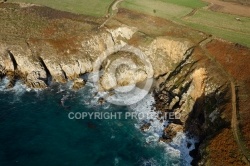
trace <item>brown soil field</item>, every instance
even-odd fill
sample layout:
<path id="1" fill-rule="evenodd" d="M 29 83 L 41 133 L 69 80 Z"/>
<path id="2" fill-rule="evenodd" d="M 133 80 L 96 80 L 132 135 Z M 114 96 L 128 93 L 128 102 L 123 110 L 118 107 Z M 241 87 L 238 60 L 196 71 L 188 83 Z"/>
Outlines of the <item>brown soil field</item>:
<path id="1" fill-rule="evenodd" d="M 210 165 L 221 166 L 226 166 L 224 165 L 233 166 L 244 166 L 245 162 L 242 161 L 242 157 L 243 157 L 239 148 L 234 138 L 234 135 L 229 125 L 228 128 L 224 128 L 220 131 L 219 132 L 214 134 L 214 136 L 205 140 L 206 148 L 206 152 L 204 153 L 208 153 L 206 164 Z M 204 55 L 205 53 L 198 47 L 199 48 L 195 49 L 194 54 L 195 59 L 199 60 L 200 67 L 205 66 L 206 66 L 206 68 L 215 82 L 220 83 L 227 85 L 231 84 L 230 83 L 230 82 L 227 78 L 227 77 L 223 71 L 217 67 L 213 60 L 209 59 L 205 56 Z M 227 89 L 229 90 L 227 94 L 229 100 L 225 102 L 225 103 L 221 109 L 223 110 L 223 114 L 224 120 L 228 122 L 229 123 L 231 122 L 232 114 L 232 106 L 230 98 L 231 94 L 230 87 Z"/>
<path id="2" fill-rule="evenodd" d="M 229 129 L 224 129 L 210 142 L 208 146 L 209 148 L 209 165 L 220 166 L 243 166 L 247 165 L 241 160 L 242 157 L 238 149 L 238 147 L 234 139 L 232 131 Z"/>
<path id="3" fill-rule="evenodd" d="M 224 66 L 225 69 L 237 80 L 241 81 L 245 81 L 250 80 L 249 69 L 250 71 L 250 65 L 245 62 L 250 62 L 250 49 L 246 47 L 237 44 L 229 43 L 219 40 L 213 40 L 213 41 L 207 44 L 206 47 L 211 54 L 214 55 L 217 61 Z"/>
<path id="4" fill-rule="evenodd" d="M 236 81 L 237 87 L 237 108 L 239 112 L 240 116 L 240 126 L 245 142 L 247 145 L 248 149 L 250 149 L 250 120 L 249 122 L 250 114 L 249 115 L 250 107 L 250 102 L 249 104 L 250 98 L 250 77 L 249 73 L 250 69 L 250 65 L 247 63 L 250 62 L 250 49 L 239 45 L 225 42 L 217 40 L 213 40 L 212 42 L 208 43 L 206 47 L 209 52 L 215 57 L 216 61 L 218 61 Z"/>
<path id="5" fill-rule="evenodd" d="M 243 5 L 239 3 L 233 2 L 228 2 L 217 0 L 205 0 L 203 1 L 208 2 L 212 4 L 207 8 L 213 11 L 227 13 L 237 15 L 248 17 L 250 17 L 250 6 L 248 5 Z"/>

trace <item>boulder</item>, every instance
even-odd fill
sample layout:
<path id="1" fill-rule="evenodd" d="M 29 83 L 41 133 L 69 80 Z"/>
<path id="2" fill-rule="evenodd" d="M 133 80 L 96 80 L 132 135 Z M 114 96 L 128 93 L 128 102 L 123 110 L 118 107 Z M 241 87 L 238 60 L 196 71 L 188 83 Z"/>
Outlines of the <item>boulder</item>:
<path id="1" fill-rule="evenodd" d="M 176 136 L 177 132 L 183 132 L 183 126 L 178 124 L 170 123 L 172 124 L 170 124 L 165 128 L 163 133 L 162 138 L 168 142 L 168 141 L 172 141 L 172 139 Z"/>
<path id="2" fill-rule="evenodd" d="M 78 79 L 74 80 L 72 88 L 74 90 L 78 90 L 85 86 L 85 81 L 81 78 L 76 78 Z"/>
<path id="3" fill-rule="evenodd" d="M 141 131 L 145 132 L 148 131 L 151 125 L 151 123 L 146 123 L 144 124 L 140 127 Z"/>

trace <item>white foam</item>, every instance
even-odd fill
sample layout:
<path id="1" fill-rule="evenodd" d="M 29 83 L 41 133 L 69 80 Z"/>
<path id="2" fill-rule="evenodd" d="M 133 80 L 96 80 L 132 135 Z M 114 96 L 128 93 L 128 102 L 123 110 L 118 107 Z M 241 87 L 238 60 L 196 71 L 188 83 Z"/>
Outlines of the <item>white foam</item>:
<path id="1" fill-rule="evenodd" d="M 7 78 L 3 78 L 1 82 L 0 83 L 0 90 L 3 91 L 14 91 L 18 96 L 18 94 L 22 94 L 26 92 L 27 91 L 31 91 L 31 89 L 30 88 L 26 88 L 28 87 L 21 82 L 22 81 L 17 81 L 14 86 L 14 87 L 6 89 L 6 87 L 9 83 L 10 82 Z"/>
<path id="2" fill-rule="evenodd" d="M 13 102 L 19 102 L 21 98 L 20 97 L 26 92 L 32 91 L 31 90 L 31 89 L 26 87 L 26 85 L 22 84 L 22 82 L 21 81 L 17 81 L 14 86 L 15 87 L 9 88 L 7 88 L 8 85 L 10 81 L 6 78 L 3 78 L 0 83 L 0 91 L 5 92 L 10 92 L 14 93 L 14 97 Z"/>
<path id="3" fill-rule="evenodd" d="M 182 165 L 189 166 L 192 160 L 192 157 L 188 153 L 196 147 L 194 145 L 197 141 L 193 139 L 188 138 L 186 133 L 181 133 L 179 132 L 170 144 L 165 143 L 163 142 L 159 142 L 159 138 L 162 136 L 164 128 L 169 123 L 156 118 L 154 119 L 152 120 L 144 118 L 146 119 L 138 119 L 138 123 L 134 125 L 136 126 L 135 127 L 139 129 L 142 124 L 149 123 L 151 124 L 151 127 L 144 134 L 146 137 L 145 141 L 148 143 L 156 143 L 162 146 L 164 146 L 166 154 L 165 153 L 166 159 L 167 162 L 169 159 L 169 156 L 173 162 L 174 160 L 176 165 Z M 130 106 L 130 108 L 134 111 L 138 113 L 146 113 L 155 114 L 154 118 L 155 117 L 157 117 L 158 113 L 153 110 L 152 111 L 152 106 L 155 102 L 154 98 L 152 93 L 147 95 L 144 99 L 139 102 L 135 104 Z M 187 144 L 188 143 L 192 144 L 191 145 L 188 149 Z"/>
<path id="4" fill-rule="evenodd" d="M 106 102 L 102 104 L 99 103 L 99 99 L 103 97 L 103 98 L 109 93 L 105 92 L 98 92 L 95 87 L 95 85 L 91 82 L 87 82 L 84 88 L 80 89 L 77 93 L 79 93 L 81 97 L 81 103 L 89 108 L 93 108 L 97 109 L 101 108 L 106 110 L 110 108 L 110 103 Z"/>
<path id="5" fill-rule="evenodd" d="M 176 165 L 189 165 L 193 158 L 189 154 L 190 150 L 194 150 L 194 145 L 196 141 L 193 139 L 189 139 L 185 133 L 177 133 L 176 137 L 173 140 L 170 144 L 162 143 L 164 142 L 159 142 L 159 138 L 162 136 L 164 128 L 169 123 L 156 118 L 152 119 L 147 119 L 147 117 L 138 119 L 137 124 L 134 124 L 136 128 L 140 129 L 141 125 L 147 123 L 151 124 L 150 128 L 144 133 L 145 137 L 145 141 L 149 144 L 154 144 L 164 146 L 166 154 L 165 153 L 166 158 L 166 162 L 169 161 L 169 157 L 173 160 Z M 98 101 L 101 97 L 105 97 L 109 94 L 106 92 L 98 92 L 96 88 L 94 83 L 87 81 L 85 88 L 84 88 L 77 92 L 81 94 L 82 104 L 91 108 L 96 108 L 101 107 L 105 109 L 110 109 L 110 104 L 106 102 L 104 105 L 100 105 Z M 130 109 L 138 114 L 141 113 L 156 115 L 152 117 L 158 117 L 158 112 L 152 109 L 152 104 L 155 104 L 154 98 L 152 93 L 146 95 L 143 99 L 135 104 L 129 106 Z M 64 91 L 68 88 L 70 88 L 70 82 L 65 86 L 60 85 L 59 88 L 60 91 Z M 130 98 L 132 101 L 135 100 L 133 96 L 124 96 L 128 97 L 123 100 L 129 101 Z M 148 165 L 150 162 L 150 165 L 154 165 L 153 159 L 149 161 L 145 161 L 144 164 Z M 107 99 L 112 100 L 116 100 L 116 96 L 111 96 Z M 187 147 L 187 141 L 192 145 L 188 148 Z M 136 93 L 135 97 L 142 97 L 137 95 Z M 111 136 L 112 140 L 116 136 Z M 16 90 L 18 89 L 17 87 L 21 85 L 16 86 Z M 144 92 L 147 93 L 149 92 Z M 141 94 L 144 95 L 146 94 Z M 181 164 L 180 162 L 181 159 Z"/>
<path id="6" fill-rule="evenodd" d="M 164 128 L 164 125 L 166 125 L 166 122 L 162 121 L 162 123 L 160 120 L 156 119 L 157 116 L 158 118 L 158 114 L 159 112 L 154 111 L 156 110 L 152 110 L 152 104 L 154 104 L 155 103 L 154 98 L 152 94 L 148 94 L 144 99 L 137 103 L 130 106 L 130 108 L 138 114 L 140 114 L 140 113 L 153 115 L 154 118 L 155 116 L 155 119 L 147 119 L 146 115 L 144 118 L 142 118 L 138 119 L 138 124 L 136 124 L 136 126 L 137 128 L 146 122 L 151 124 L 151 125 L 147 133 L 150 133 L 147 135 L 152 135 L 152 134 L 159 138 L 162 136 Z"/>
<path id="7" fill-rule="evenodd" d="M 193 138 L 193 139 L 187 137 L 187 134 L 185 133 L 178 132 L 176 136 L 170 144 L 172 147 L 176 148 L 180 152 L 179 156 L 181 159 L 185 159 L 183 161 L 185 165 L 190 165 L 191 161 L 192 161 L 192 157 L 189 154 L 189 152 L 195 148 L 195 144 L 197 141 L 197 140 Z M 187 147 L 187 143 L 190 143 L 191 146 L 188 149 Z"/>
<path id="8" fill-rule="evenodd" d="M 0 91 L 6 90 L 5 89 L 9 82 L 9 81 L 6 77 L 4 78 L 0 81 Z"/>
<path id="9" fill-rule="evenodd" d="M 26 87 L 26 85 L 22 84 L 22 82 L 20 81 L 18 81 L 16 82 L 14 87 L 10 89 L 7 90 L 10 91 L 14 92 L 15 96 L 14 98 L 14 102 L 17 102 L 21 100 L 21 96 L 25 93 L 31 91 L 31 89 Z"/>
<path id="10" fill-rule="evenodd" d="M 0 82 L 0 91 L 4 91 L 8 92 L 10 91 L 15 92 L 16 95 L 21 95 L 25 93 L 26 92 L 34 91 L 37 92 L 44 90 L 42 89 L 33 89 L 29 88 L 24 84 L 23 83 L 21 80 L 16 81 L 15 85 L 13 86 L 15 87 L 9 88 L 7 90 L 7 87 L 10 81 L 9 82 L 8 78 L 4 77 L 6 78 L 3 78 Z"/>

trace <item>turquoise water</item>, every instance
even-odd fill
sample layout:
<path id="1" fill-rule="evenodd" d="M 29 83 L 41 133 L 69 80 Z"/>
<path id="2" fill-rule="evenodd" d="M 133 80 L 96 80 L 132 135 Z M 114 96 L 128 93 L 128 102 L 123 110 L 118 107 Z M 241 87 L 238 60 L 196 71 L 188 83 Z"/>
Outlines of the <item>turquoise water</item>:
<path id="1" fill-rule="evenodd" d="M 136 166 L 144 165 L 148 166 L 159 165 L 187 165 L 182 162 L 183 158 L 172 158 L 166 154 L 166 147 L 158 143 L 147 143 L 145 134 L 134 126 L 138 122 L 134 119 L 108 119 L 97 120 L 89 119 L 71 120 L 67 117 L 69 112 L 121 112 L 132 111 L 125 107 L 111 105 L 103 106 L 89 104 L 88 91 L 86 90 L 75 92 L 68 90 L 60 92 L 57 86 L 40 92 L 25 92 L 21 89 L 16 91 L 0 91 L 0 166 L 10 166 L 14 165 L 23 166 L 42 166 L 46 165 L 51 166 L 108 166 L 116 165 L 123 166 Z M 61 97 L 66 94 L 70 94 L 69 98 L 65 103 L 70 109 L 63 108 L 60 103 Z"/>

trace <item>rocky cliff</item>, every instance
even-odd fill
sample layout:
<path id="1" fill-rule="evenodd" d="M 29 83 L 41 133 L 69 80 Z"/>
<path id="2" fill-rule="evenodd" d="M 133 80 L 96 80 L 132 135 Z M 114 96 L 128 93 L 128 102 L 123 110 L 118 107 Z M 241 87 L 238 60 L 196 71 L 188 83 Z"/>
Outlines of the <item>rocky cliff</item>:
<path id="1" fill-rule="evenodd" d="M 132 26 L 116 21 L 112 22 L 105 27 L 97 28 L 105 20 L 101 20 L 79 16 L 74 17 L 67 13 L 54 13 L 54 10 L 43 9 L 50 14 L 44 14 L 39 7 L 22 8 L 15 5 L 13 6 L 1 7 L 1 23 L 5 29 L 0 38 L 0 78 L 7 77 L 11 80 L 10 84 L 7 88 L 14 86 L 16 80 L 22 80 L 24 84 L 31 88 L 46 88 L 53 82 L 64 83 L 68 81 L 74 81 L 73 89 L 78 89 L 85 84 L 81 76 L 87 73 L 103 71 L 98 81 L 100 90 L 109 91 L 116 87 L 139 83 L 149 78 L 153 78 L 155 81 L 152 89 L 154 92 L 156 101 L 155 108 L 161 111 L 161 116 L 166 117 L 164 120 L 169 120 L 170 124 L 166 127 L 162 136 L 162 141 L 169 142 L 175 136 L 177 132 L 188 132 L 193 136 L 204 138 L 209 135 L 207 132 L 215 133 L 219 129 L 227 124 L 223 117 L 222 103 L 226 97 L 227 85 L 223 75 L 206 65 L 211 64 L 202 59 L 202 53 L 198 42 L 190 38 L 177 36 L 145 34 L 139 27 Z M 172 118 L 163 115 L 171 112 L 174 113 L 180 118 Z M 14 22 L 20 19 L 24 19 L 18 25 Z M 27 18 L 23 16 L 28 13 L 32 14 Z M 206 36 L 197 32 L 202 38 Z M 10 16 L 6 19 L 6 13 Z M 20 18 L 16 18 L 17 14 Z"/>
<path id="2" fill-rule="evenodd" d="M 137 57 L 135 50 L 131 49 L 126 41 L 130 40 L 136 31 L 136 28 L 121 25 L 117 28 L 109 29 L 103 29 L 99 30 L 89 38 L 78 38 L 75 44 L 74 50 L 72 50 L 66 46 L 59 53 L 52 40 L 30 40 L 20 41 L 16 44 L 12 43 L 8 44 L 2 41 L 0 46 L 1 54 L 1 71 L 1 75 L 10 77 L 11 79 L 15 76 L 23 80 L 28 87 L 35 88 L 44 88 L 48 86 L 50 79 L 55 82 L 64 83 L 70 80 L 74 80 L 86 73 L 99 71 L 103 65 L 104 67 L 104 73 L 100 83 L 104 89 L 108 90 L 117 86 L 126 85 L 130 83 L 136 83 L 151 77 L 155 78 L 161 75 L 169 72 L 176 66 L 186 58 L 188 49 L 192 47 L 192 44 L 185 39 L 172 38 L 166 37 L 158 37 L 152 40 L 152 42 L 143 47 L 139 47 L 144 57 Z M 130 69 L 125 67 L 118 69 L 116 78 L 112 78 L 112 74 L 109 70 L 110 64 L 118 58 L 124 58 L 123 62 L 128 62 L 131 60 L 137 68 L 135 73 L 131 73 Z M 149 60 L 147 66 L 141 61 L 147 59 Z M 102 63 L 106 63 L 106 66 Z"/>

